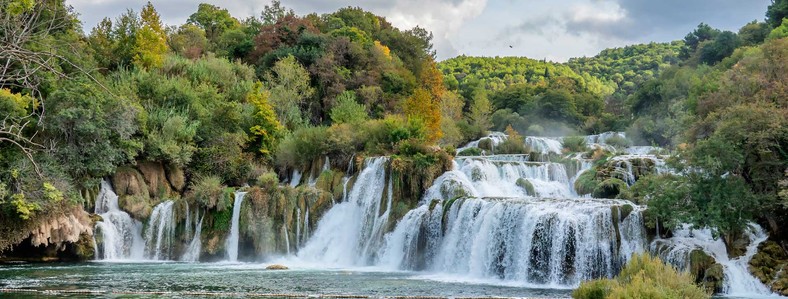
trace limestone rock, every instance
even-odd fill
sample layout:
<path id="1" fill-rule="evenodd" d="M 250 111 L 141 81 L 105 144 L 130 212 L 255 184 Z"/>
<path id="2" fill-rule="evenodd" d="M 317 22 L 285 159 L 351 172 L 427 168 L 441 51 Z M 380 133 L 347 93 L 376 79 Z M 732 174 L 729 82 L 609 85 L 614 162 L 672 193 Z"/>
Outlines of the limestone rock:
<path id="1" fill-rule="evenodd" d="M 272 264 L 274 265 L 270 265 L 265 268 L 267 270 L 288 270 L 289 268 L 283 265 L 277 264 Z"/>
<path id="2" fill-rule="evenodd" d="M 148 187 L 141 173 L 132 167 L 125 166 L 118 168 L 112 178 L 112 183 L 115 193 L 119 196 L 129 195 L 142 196 L 148 199 L 149 195 Z"/>
<path id="3" fill-rule="evenodd" d="M 151 162 L 147 161 L 138 163 L 138 167 L 144 178 L 148 186 L 148 190 L 151 197 L 160 199 L 169 195 L 172 193 L 172 189 L 166 175 L 164 167 L 160 162 Z"/>
<path id="4" fill-rule="evenodd" d="M 175 190 L 179 192 L 183 192 L 186 185 L 186 181 L 185 174 L 183 168 L 175 165 L 169 164 L 166 169 L 166 175 L 168 180 L 170 184 Z"/>
<path id="5" fill-rule="evenodd" d="M 93 233 L 92 222 L 88 214 L 84 210 L 76 209 L 69 213 L 52 216 L 40 222 L 38 226 L 31 231 L 30 238 L 32 246 L 46 246 L 50 244 L 62 245 L 67 242 L 72 243 L 78 243 L 82 234 L 86 234 L 91 237 Z"/>

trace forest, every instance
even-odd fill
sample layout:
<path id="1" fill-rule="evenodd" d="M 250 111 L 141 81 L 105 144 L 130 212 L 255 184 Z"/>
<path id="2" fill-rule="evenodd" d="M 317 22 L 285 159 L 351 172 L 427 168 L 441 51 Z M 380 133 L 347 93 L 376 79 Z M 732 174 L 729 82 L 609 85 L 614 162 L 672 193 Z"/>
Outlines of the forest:
<path id="1" fill-rule="evenodd" d="M 764 20 L 745 24 L 736 32 L 719 30 L 703 23 L 680 40 L 607 49 L 592 57 L 573 58 L 564 63 L 520 57 L 457 57 L 438 62 L 428 27 L 396 28 L 387 19 L 357 7 L 342 8 L 333 13 L 298 15 L 275 0 L 258 15 L 239 20 L 219 6 L 200 4 L 183 25 L 164 25 L 153 3 L 102 21 L 93 28 L 83 28 L 76 11 L 61 0 L 1 0 L 0 7 L 0 252 L 10 252 L 32 236 L 34 246 L 48 246 L 83 239 L 80 230 L 61 236 L 42 234 L 41 226 L 67 214 L 89 223 L 102 180 L 111 178 L 124 210 L 141 219 L 148 218 L 159 201 L 178 198 L 209 213 L 207 234 L 222 234 L 229 226 L 233 187 L 253 186 L 254 200 L 279 222 L 293 221 L 281 212 L 311 201 L 324 211 L 334 197 L 342 198 L 342 176 L 363 164 L 363 157 L 390 156 L 395 196 L 392 223 L 417 206 L 419 198 L 438 176 L 451 169 L 454 157 L 479 155 L 477 149 L 458 153 L 458 147 L 500 131 L 518 144 L 501 144 L 501 153 L 528 154 L 532 149 L 522 146 L 522 136 L 575 136 L 625 131 L 624 145 L 660 146 L 671 153 L 667 162 L 676 172 L 641 176 L 632 186 L 619 186 L 599 197 L 625 199 L 646 207 L 646 226 L 665 233 L 680 224 L 713 228 L 714 234 L 731 245 L 753 221 L 764 226 L 784 258 L 788 247 L 788 88 L 788 0 L 773 1 Z M 602 172 L 608 153 L 575 183 L 590 191 L 612 182 Z M 289 185 L 293 171 L 316 174 L 316 187 Z M 781 292 L 788 293 L 788 275 L 783 275 Z M 768 268 L 787 267 L 787 257 Z M 566 153 L 573 148 L 565 138 Z"/>

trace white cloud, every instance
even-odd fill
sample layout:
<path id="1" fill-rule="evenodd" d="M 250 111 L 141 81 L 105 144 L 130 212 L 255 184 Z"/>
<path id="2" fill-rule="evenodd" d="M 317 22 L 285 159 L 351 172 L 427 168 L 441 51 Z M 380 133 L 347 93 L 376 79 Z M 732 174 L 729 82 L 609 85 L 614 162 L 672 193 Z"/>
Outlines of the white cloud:
<path id="1" fill-rule="evenodd" d="M 735 30 L 753 19 L 762 19 L 770 0 L 555 0 L 549 1 L 529 0 L 282 0 L 283 5 L 293 9 L 299 14 L 334 12 L 341 7 L 356 6 L 385 17 L 400 29 L 408 29 L 418 25 L 434 33 L 433 42 L 440 60 L 460 54 L 486 56 L 524 56 L 562 61 L 572 57 L 594 55 L 605 48 L 652 41 L 669 41 L 679 39 L 701 22 L 727 30 Z M 199 3 L 206 2 L 226 8 L 237 18 L 258 15 L 269 0 L 222 1 L 218 0 L 150 0 L 162 16 L 164 22 L 171 25 L 181 24 L 196 10 Z M 139 10 L 148 0 L 67 0 L 81 15 L 87 31 L 105 16 L 113 19 L 129 8 Z"/>

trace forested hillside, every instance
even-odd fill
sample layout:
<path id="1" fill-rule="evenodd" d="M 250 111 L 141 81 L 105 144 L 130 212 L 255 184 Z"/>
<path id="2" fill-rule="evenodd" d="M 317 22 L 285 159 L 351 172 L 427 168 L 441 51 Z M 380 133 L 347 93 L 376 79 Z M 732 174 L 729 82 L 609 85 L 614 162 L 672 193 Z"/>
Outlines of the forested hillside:
<path id="1" fill-rule="evenodd" d="M 455 149 L 492 131 L 506 131 L 508 139 L 499 149 L 501 154 L 532 154 L 521 136 L 559 136 L 625 131 L 630 143 L 666 147 L 672 154 L 669 164 L 678 171 L 646 176 L 605 196 L 631 200 L 646 207 L 648 228 L 668 230 L 682 223 L 711 228 L 731 244 L 752 220 L 767 227 L 777 248 L 788 249 L 788 46 L 788 1 L 775 1 L 766 13 L 766 21 L 746 24 L 737 32 L 723 31 L 701 24 L 681 40 L 608 49 L 593 57 L 572 59 L 564 64 L 518 57 L 458 57 L 437 63 L 428 28 L 396 28 L 384 18 L 353 6 L 325 14 L 298 15 L 274 1 L 259 15 L 239 20 L 221 7 L 201 3 L 185 24 L 165 26 L 152 3 L 101 22 L 94 28 L 82 28 L 76 12 L 62 1 L 0 0 L 0 6 L 0 198 L 0 253 L 29 238 L 43 246 L 77 241 L 96 220 L 90 217 L 101 180 L 112 179 L 124 210 L 143 220 L 163 199 L 178 198 L 207 211 L 207 235 L 227 232 L 233 187 L 254 186 L 254 202 L 279 225 L 292 227 L 294 210 L 310 198 L 323 211 L 344 193 L 343 172 L 357 171 L 364 157 L 387 156 L 392 160 L 388 192 L 394 192 L 392 223 L 417 206 L 422 193 L 442 174 L 451 169 Z M 67 222 L 75 229 L 54 237 L 42 232 Z M 591 152 L 597 167 L 616 153 Z M 592 172 L 585 177 L 593 189 L 604 182 Z M 314 181 L 297 187 L 301 173 L 312 173 Z M 777 264 L 760 270 L 776 274 Z"/>

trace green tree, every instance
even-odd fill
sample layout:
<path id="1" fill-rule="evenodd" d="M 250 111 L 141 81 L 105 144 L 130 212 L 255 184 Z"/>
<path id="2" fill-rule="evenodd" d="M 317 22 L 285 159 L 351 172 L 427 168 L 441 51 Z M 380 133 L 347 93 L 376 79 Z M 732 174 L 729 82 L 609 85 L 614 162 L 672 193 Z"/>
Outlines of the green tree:
<path id="1" fill-rule="evenodd" d="M 479 129 L 482 133 L 488 130 L 491 126 L 491 121 L 492 107 L 487 95 L 487 92 L 483 89 L 480 88 L 473 91 L 472 101 L 468 116 L 471 121 L 473 126 Z"/>
<path id="2" fill-rule="evenodd" d="M 279 141 L 284 135 L 284 128 L 277 119 L 273 108 L 268 101 L 268 93 L 264 89 L 262 84 L 257 82 L 247 98 L 247 101 L 254 106 L 255 110 L 254 115 L 254 124 L 250 129 L 250 133 L 255 137 L 252 143 L 256 148 L 256 152 L 266 158 L 270 158 L 277 147 Z"/>
<path id="3" fill-rule="evenodd" d="M 218 39 L 225 31 L 237 28 L 241 24 L 238 20 L 232 17 L 228 11 L 217 6 L 205 3 L 199 4 L 197 12 L 196 12 L 189 16 L 187 22 L 195 24 L 205 30 L 207 38 L 212 42 L 216 42 Z"/>
<path id="4" fill-rule="evenodd" d="M 337 105 L 331 109 L 330 116 L 333 123 L 338 124 L 346 123 L 353 124 L 359 124 L 368 119 L 366 108 L 363 104 L 358 103 L 354 92 L 350 91 L 346 91 L 337 96 Z"/>
<path id="5" fill-rule="evenodd" d="M 305 119 L 302 113 L 302 109 L 306 106 L 306 100 L 310 98 L 314 93 L 314 88 L 310 86 L 310 77 L 308 71 L 300 64 L 296 60 L 294 56 L 287 56 L 276 63 L 266 77 L 266 86 L 270 93 L 269 99 L 275 110 L 280 123 L 290 130 L 294 130 L 309 124 L 309 120 Z"/>
<path id="6" fill-rule="evenodd" d="M 168 42 L 173 51 L 187 58 L 196 59 L 202 56 L 207 50 L 209 45 L 203 29 L 193 24 L 185 24 L 180 26 L 176 32 L 170 35 Z"/>
<path id="7" fill-rule="evenodd" d="M 771 4 L 767 9 L 766 15 L 767 17 L 766 22 L 773 28 L 779 27 L 783 23 L 783 19 L 788 18 L 788 0 L 773 0 Z"/>
<path id="8" fill-rule="evenodd" d="M 142 9 L 140 18 L 141 22 L 141 26 L 135 33 L 134 57 L 133 61 L 135 65 L 145 68 L 157 67 L 162 64 L 164 54 L 167 52 L 166 35 L 159 16 L 152 4 L 149 1 Z"/>

